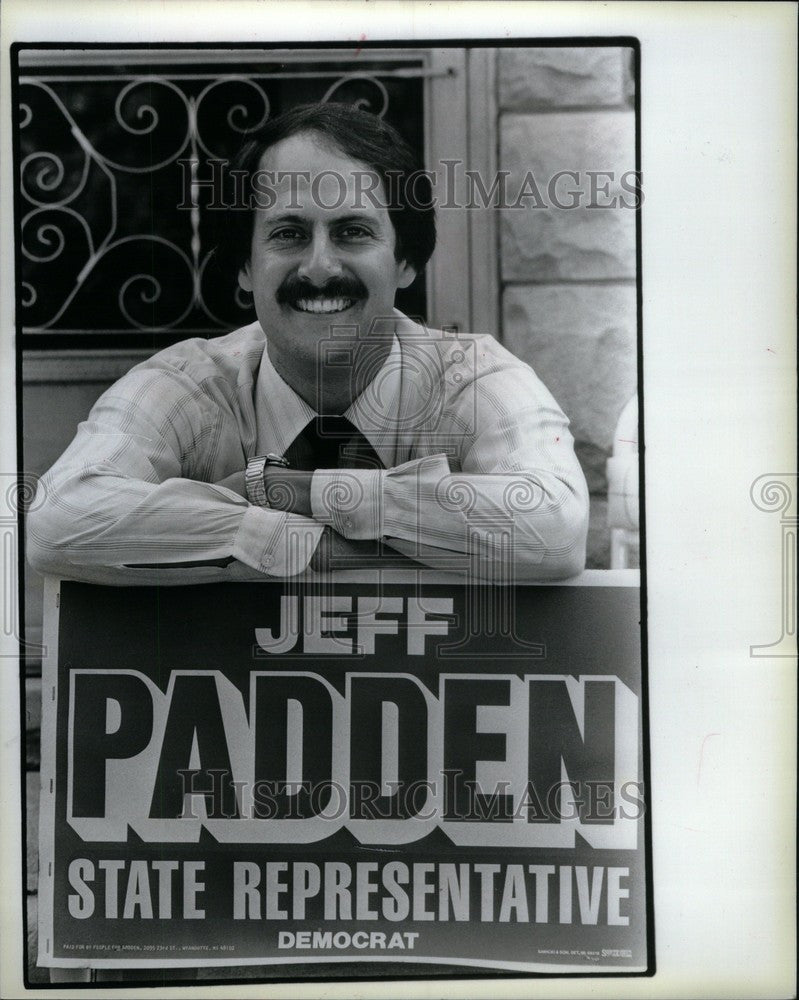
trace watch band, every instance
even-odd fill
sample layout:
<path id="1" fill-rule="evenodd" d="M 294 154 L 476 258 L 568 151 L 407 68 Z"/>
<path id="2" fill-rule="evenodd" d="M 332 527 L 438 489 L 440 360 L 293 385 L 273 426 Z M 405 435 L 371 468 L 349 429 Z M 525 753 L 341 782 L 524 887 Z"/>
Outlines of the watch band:
<path id="1" fill-rule="evenodd" d="M 289 468 L 289 462 L 283 457 L 271 453 L 264 456 L 257 456 L 250 459 L 247 464 L 245 472 L 245 486 L 248 500 L 251 504 L 265 508 L 270 506 L 267 498 L 264 474 L 266 466 L 275 466 L 285 468 Z"/>

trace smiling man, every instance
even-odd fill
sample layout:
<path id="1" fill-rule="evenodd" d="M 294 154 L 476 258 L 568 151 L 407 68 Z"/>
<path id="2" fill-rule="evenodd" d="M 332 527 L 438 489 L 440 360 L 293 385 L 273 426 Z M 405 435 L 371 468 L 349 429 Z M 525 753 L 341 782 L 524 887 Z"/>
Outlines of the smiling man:
<path id="1" fill-rule="evenodd" d="M 588 510 L 587 490 L 564 414 L 532 371 L 488 336 L 440 333 L 396 311 L 394 296 L 423 270 L 436 244 L 431 188 L 400 135 L 375 115 L 336 104 L 301 106 L 269 122 L 247 142 L 230 174 L 242 199 L 229 210 L 219 252 L 235 268 L 241 288 L 253 296 L 257 321 L 222 338 L 179 343 L 135 368 L 100 398 L 69 448 L 44 478 L 28 524 L 29 557 L 35 568 L 64 577 L 111 583 L 179 583 L 294 575 L 307 569 L 372 564 L 388 550 L 438 568 L 466 568 L 479 576 L 503 581 L 563 578 L 580 572 L 584 563 Z"/>
<path id="2" fill-rule="evenodd" d="M 247 261 L 242 263 L 238 281 L 244 290 L 252 293 L 261 328 L 269 331 L 269 358 L 280 376 L 311 405 L 321 404 L 324 411 L 343 412 L 351 403 L 356 382 L 346 367 L 319 379 L 319 342 L 331 339 L 331 330 L 347 328 L 355 332 L 352 370 L 360 372 L 364 353 L 374 362 L 375 333 L 383 320 L 392 318 L 396 289 L 408 286 L 417 275 L 413 265 L 395 253 L 397 240 L 385 201 L 385 190 L 368 190 L 364 181 L 373 171 L 336 149 L 329 140 L 311 132 L 288 137 L 267 149 L 259 163 L 260 176 L 273 183 L 265 200 L 269 206 L 255 209 Z M 387 355 L 391 342 L 384 337 L 382 343 Z"/>

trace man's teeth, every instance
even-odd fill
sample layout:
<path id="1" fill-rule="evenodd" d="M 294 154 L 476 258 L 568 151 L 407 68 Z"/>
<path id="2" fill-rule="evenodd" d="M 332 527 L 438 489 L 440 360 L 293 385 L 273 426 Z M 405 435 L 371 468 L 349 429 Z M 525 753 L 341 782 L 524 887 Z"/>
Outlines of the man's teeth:
<path id="1" fill-rule="evenodd" d="M 297 301 L 296 308 L 302 311 L 316 313 L 334 313 L 343 311 L 353 306 L 354 300 L 341 298 L 331 299 L 326 298 L 324 299 L 302 299 Z"/>

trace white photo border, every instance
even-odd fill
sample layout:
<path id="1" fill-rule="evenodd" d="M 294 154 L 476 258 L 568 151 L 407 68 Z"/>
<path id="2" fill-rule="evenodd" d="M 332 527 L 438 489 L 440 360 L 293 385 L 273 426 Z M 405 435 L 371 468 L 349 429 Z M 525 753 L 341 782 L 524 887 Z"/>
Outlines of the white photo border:
<path id="1" fill-rule="evenodd" d="M 396 3 L 249 3 L 209 0 L 81 4 L 6 0 L 2 7 L 2 176 L 0 191 L 3 255 L 0 264 L 2 443 L 4 468 L 15 469 L 14 302 L 9 45 L 15 41 L 208 41 L 223 42 L 360 40 L 451 39 L 507 38 L 633 36 L 641 41 L 641 128 L 644 201 L 642 253 L 649 678 L 652 830 L 657 972 L 651 979 L 531 979 L 490 981 L 492 995 L 527 997 L 789 996 L 794 992 L 795 659 L 749 654 L 777 638 L 784 598 L 780 519 L 755 504 L 749 489 L 763 475 L 795 475 L 796 73 L 796 8 L 793 4 L 715 3 Z M 22 995 L 21 848 L 19 842 L 19 683 L 10 659 L 0 679 L 3 730 L 0 795 L 2 976 L 0 995 Z M 333 996 L 330 983 L 165 988 L 168 996 Z M 434 990 L 440 996 L 484 995 L 488 981 L 437 980 Z M 338 989 L 340 996 L 394 996 L 396 982 L 348 983 Z M 404 997 L 429 995 L 429 986 L 410 980 L 401 984 Z M 25 995 L 54 996 L 44 988 Z M 5 653 L 15 638 L 3 635 Z"/>

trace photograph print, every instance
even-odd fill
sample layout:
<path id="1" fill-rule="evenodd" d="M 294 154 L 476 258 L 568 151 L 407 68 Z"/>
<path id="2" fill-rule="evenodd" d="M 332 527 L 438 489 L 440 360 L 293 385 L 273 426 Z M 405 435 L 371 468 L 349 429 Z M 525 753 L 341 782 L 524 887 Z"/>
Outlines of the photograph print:
<path id="1" fill-rule="evenodd" d="M 24 536 L 19 600 L 24 608 L 26 909 L 28 983 L 174 982 L 589 973 L 645 976 L 654 966 L 646 801 L 646 665 L 643 657 L 640 265 L 639 48 L 634 38 L 532 39 L 510 43 L 250 45 L 13 45 L 17 363 Z"/>

